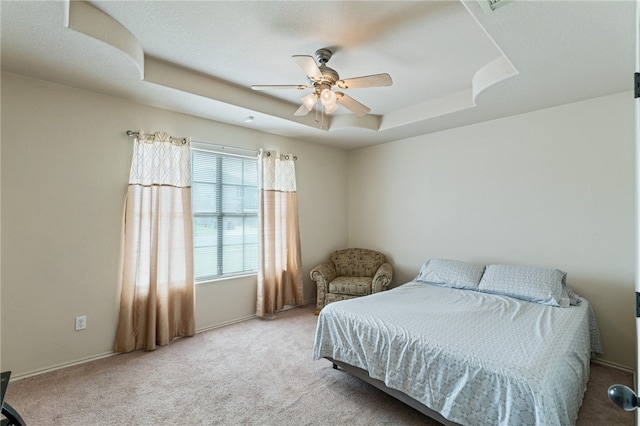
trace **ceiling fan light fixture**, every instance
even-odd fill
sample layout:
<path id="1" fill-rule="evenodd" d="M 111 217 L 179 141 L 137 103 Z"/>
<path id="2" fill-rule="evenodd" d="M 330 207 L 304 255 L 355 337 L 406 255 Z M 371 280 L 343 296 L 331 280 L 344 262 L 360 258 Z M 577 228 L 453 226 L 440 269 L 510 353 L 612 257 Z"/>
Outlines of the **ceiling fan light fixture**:
<path id="1" fill-rule="evenodd" d="M 339 107 L 340 106 L 336 103 L 332 103 L 334 104 L 324 106 L 325 111 L 323 111 L 327 114 L 330 114 L 336 111 Z"/>
<path id="2" fill-rule="evenodd" d="M 302 103 L 310 112 L 316 104 L 317 98 L 315 93 L 311 93 L 301 98 Z"/>
<path id="3" fill-rule="evenodd" d="M 336 99 L 337 97 L 335 93 L 329 89 L 324 88 L 321 92 L 320 98 L 321 102 L 325 108 L 336 104 Z"/>

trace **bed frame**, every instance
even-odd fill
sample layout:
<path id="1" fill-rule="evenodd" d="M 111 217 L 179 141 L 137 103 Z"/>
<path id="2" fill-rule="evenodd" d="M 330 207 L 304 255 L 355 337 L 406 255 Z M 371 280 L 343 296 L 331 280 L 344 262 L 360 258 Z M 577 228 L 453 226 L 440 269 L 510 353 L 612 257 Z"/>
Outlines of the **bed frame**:
<path id="1" fill-rule="evenodd" d="M 324 357 L 328 360 L 333 363 L 333 368 L 337 369 L 339 368 L 368 383 L 406 404 L 433 419 L 446 426 L 461 426 L 457 423 L 451 422 L 445 418 L 439 413 L 429 408 L 423 404 L 400 391 L 387 387 L 383 381 L 371 377 L 366 370 L 333 359 L 329 357 Z"/>

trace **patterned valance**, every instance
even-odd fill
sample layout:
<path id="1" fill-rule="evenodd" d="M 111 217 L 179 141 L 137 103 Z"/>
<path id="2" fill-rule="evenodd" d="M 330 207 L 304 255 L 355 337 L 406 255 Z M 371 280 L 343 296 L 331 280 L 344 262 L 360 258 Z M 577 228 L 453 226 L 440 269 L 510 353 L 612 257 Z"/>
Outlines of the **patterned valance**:
<path id="1" fill-rule="evenodd" d="M 282 154 L 276 150 L 260 150 L 260 176 L 261 174 L 260 187 L 261 190 L 270 190 L 288 192 L 296 192 L 295 165 L 294 159 L 297 158 L 292 154 Z"/>
<path id="2" fill-rule="evenodd" d="M 152 135 L 139 135 L 134 142 L 134 150 L 130 173 L 129 184 L 146 185 L 167 185 L 179 187 L 191 187 L 191 156 L 189 138 L 176 139 L 163 132 L 157 132 Z"/>

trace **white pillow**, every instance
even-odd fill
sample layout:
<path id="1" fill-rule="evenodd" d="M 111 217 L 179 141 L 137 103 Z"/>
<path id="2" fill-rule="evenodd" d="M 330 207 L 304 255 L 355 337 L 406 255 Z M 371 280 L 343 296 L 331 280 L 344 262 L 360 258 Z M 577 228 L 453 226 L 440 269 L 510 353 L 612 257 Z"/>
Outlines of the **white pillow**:
<path id="1" fill-rule="evenodd" d="M 483 274 L 485 266 L 462 261 L 445 259 L 434 258 L 429 260 L 424 264 L 415 280 L 421 282 L 439 285 L 453 288 L 478 290 L 478 285 Z"/>
<path id="2" fill-rule="evenodd" d="M 479 291 L 489 293 L 504 295 L 532 302 L 553 306 L 568 307 L 570 302 L 565 286 L 566 273 L 560 270 L 533 266 L 499 265 L 488 265 L 479 284 Z"/>

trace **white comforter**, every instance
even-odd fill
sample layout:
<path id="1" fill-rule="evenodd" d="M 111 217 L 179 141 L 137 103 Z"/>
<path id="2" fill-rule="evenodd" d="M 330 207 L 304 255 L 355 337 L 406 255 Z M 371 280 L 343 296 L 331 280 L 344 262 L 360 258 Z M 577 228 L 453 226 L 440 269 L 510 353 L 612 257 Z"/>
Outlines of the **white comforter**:
<path id="1" fill-rule="evenodd" d="M 329 357 L 366 370 L 371 377 L 381 380 L 389 387 L 401 391 L 454 422 L 466 425 L 570 425 L 575 423 L 588 379 L 591 352 L 601 352 L 601 345 L 591 306 L 583 298 L 578 306 L 566 308 L 552 307 L 501 296 L 440 287 L 414 281 L 391 290 L 369 296 L 329 304 L 320 313 L 315 338 L 314 359 Z"/>

